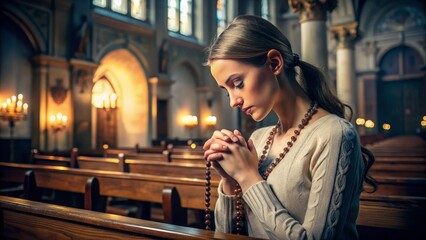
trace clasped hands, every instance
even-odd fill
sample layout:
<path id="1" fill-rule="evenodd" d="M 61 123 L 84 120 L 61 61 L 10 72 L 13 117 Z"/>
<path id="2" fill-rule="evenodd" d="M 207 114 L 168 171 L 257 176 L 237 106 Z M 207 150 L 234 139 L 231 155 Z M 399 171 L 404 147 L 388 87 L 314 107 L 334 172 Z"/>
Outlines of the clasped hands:
<path id="1" fill-rule="evenodd" d="M 206 141 L 203 147 L 205 151 L 204 156 L 205 159 L 210 161 L 212 165 L 222 178 L 223 183 L 234 186 L 239 183 L 244 193 L 244 191 L 257 182 L 262 180 L 262 178 L 258 172 L 258 156 L 254 144 L 250 138 L 247 142 L 238 130 L 231 131 L 223 128 L 221 131 L 216 130 L 210 139 Z M 226 186 L 224 186 L 224 191 L 226 194 L 232 190 L 227 191 L 225 190 Z"/>

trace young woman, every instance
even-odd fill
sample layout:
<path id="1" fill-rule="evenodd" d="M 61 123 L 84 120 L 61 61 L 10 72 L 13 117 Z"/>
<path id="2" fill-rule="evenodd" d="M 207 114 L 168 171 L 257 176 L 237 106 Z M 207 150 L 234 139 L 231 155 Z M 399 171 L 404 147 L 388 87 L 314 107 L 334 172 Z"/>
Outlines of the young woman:
<path id="1" fill-rule="evenodd" d="M 299 59 L 292 51 L 289 41 L 273 24 L 259 17 L 253 16 L 238 16 L 215 41 L 209 49 L 208 62 L 212 74 L 219 86 L 228 92 L 231 107 L 238 107 L 256 121 L 261 121 L 273 110 L 280 119 L 276 125 L 256 130 L 247 142 L 238 130 L 227 130 L 215 131 L 212 137 L 204 144 L 205 157 L 221 176 L 218 199 L 215 209 L 215 217 L 216 231 L 229 232 L 242 232 L 245 228 L 250 236 L 273 239 L 357 239 L 356 222 L 359 210 L 360 194 L 363 189 L 363 180 L 372 163 L 363 159 L 362 149 L 355 129 L 345 118 L 345 105 L 334 96 L 327 85 L 325 77 L 316 67 Z M 298 67 L 301 75 L 295 73 Z"/>

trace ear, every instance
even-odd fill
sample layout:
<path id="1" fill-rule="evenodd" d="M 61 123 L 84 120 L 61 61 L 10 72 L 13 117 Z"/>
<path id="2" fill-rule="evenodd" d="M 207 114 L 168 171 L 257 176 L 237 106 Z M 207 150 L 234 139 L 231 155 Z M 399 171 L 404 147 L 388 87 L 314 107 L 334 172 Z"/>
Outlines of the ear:
<path id="1" fill-rule="evenodd" d="M 279 75 L 282 71 L 284 67 L 284 62 L 282 56 L 280 52 L 274 49 L 271 49 L 267 54 L 268 60 L 266 60 L 270 63 L 270 67 L 274 74 L 275 75 Z"/>

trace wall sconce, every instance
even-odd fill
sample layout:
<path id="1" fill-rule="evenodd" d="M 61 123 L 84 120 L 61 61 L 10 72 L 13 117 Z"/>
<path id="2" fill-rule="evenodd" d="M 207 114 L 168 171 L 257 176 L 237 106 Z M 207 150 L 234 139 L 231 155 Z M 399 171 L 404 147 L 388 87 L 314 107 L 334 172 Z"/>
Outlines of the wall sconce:
<path id="1" fill-rule="evenodd" d="M 206 125 L 209 127 L 215 127 L 217 122 L 217 120 L 216 116 L 211 115 L 212 116 L 208 116 L 206 119 Z"/>
<path id="2" fill-rule="evenodd" d="M 67 116 L 62 114 L 63 113 L 57 113 L 55 117 L 55 115 L 51 115 L 50 118 L 50 127 L 52 128 L 54 135 L 54 151 L 57 151 L 58 149 L 57 133 L 61 131 L 66 128 L 67 122 Z"/>
<path id="3" fill-rule="evenodd" d="M 28 105 L 27 103 L 23 103 L 23 95 L 18 93 L 18 97 L 14 96 L 10 98 L 9 98 L 2 104 L 0 112 L 0 117 L 1 119 L 9 122 L 10 132 L 10 162 L 14 162 L 14 148 L 13 143 L 15 122 L 22 120 L 25 120 L 28 114 Z"/>
<path id="4" fill-rule="evenodd" d="M 184 126 L 190 129 L 195 128 L 198 124 L 198 120 L 197 116 L 189 115 L 188 115 L 183 118 L 183 122 Z"/>

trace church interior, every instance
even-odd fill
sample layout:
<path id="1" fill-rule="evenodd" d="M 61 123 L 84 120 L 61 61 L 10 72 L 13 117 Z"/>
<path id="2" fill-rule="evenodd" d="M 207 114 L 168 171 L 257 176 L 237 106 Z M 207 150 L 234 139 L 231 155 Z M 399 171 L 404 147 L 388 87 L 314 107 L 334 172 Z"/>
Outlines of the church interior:
<path id="1" fill-rule="evenodd" d="M 214 38 L 222 32 L 236 16 L 250 14 L 267 19 L 284 33 L 301 59 L 318 67 L 326 74 L 333 92 L 353 109 L 351 122 L 356 128 L 362 144 L 374 154 L 376 160 L 369 172 L 379 184 L 375 193 L 362 192 L 357 226 L 360 239 L 426 239 L 423 223 L 426 213 L 426 2 L 418 0 L 131 0 L 2 0 L 0 4 L 0 196 L 0 235 L 6 239 L 50 239 L 67 236 L 79 239 L 100 239 L 108 234 L 115 239 L 143 238 L 154 239 L 250 239 L 243 236 L 216 233 L 205 229 L 205 198 L 214 202 L 218 197 L 215 191 L 205 196 L 205 181 L 211 181 L 211 188 L 218 188 L 220 176 L 214 173 L 206 179 L 203 144 L 217 129 L 239 129 L 247 139 L 255 129 L 275 124 L 278 118 L 272 113 L 259 123 L 236 108 L 230 108 L 228 94 L 217 86 L 206 63 L 206 50 Z"/>

